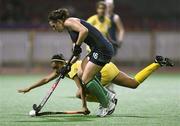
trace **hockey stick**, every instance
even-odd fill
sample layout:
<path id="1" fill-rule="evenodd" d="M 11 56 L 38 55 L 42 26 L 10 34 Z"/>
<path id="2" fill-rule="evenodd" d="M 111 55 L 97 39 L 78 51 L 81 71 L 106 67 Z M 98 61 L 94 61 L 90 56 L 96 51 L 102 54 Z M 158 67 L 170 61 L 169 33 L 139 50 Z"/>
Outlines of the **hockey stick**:
<path id="1" fill-rule="evenodd" d="M 82 111 L 70 111 L 56 112 L 52 112 L 49 111 L 45 112 L 37 113 L 36 117 L 37 116 L 50 115 L 64 114 L 84 114 L 84 112 Z"/>

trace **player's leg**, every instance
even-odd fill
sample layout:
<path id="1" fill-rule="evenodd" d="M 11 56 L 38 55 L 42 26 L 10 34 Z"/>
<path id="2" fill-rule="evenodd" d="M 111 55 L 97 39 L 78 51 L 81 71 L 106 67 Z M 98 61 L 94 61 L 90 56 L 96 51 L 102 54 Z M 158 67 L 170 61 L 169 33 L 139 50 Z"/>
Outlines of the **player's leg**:
<path id="1" fill-rule="evenodd" d="M 89 102 L 95 102 L 99 103 L 99 102 L 96 96 L 95 96 L 91 94 L 86 94 L 86 100 Z M 81 93 L 79 89 L 78 89 L 76 93 L 76 98 L 82 99 L 81 98 Z M 113 94 L 111 93 L 115 94 L 115 92 L 113 92 L 106 87 L 104 87 L 107 92 L 109 93 L 107 94 Z M 114 85 L 112 84 L 111 84 L 112 86 Z M 106 89 L 107 89 L 108 90 L 106 90 Z"/>
<path id="2" fill-rule="evenodd" d="M 119 73 L 114 79 L 112 82 L 112 83 L 117 84 L 117 85 L 126 87 L 135 89 L 136 88 L 148 77 L 156 70 L 161 66 L 157 63 L 153 63 L 151 64 L 136 74 L 134 78 L 133 78 L 129 76 L 125 73 L 121 71 Z"/>
<path id="3" fill-rule="evenodd" d="M 165 58 L 161 56 L 156 56 L 155 61 L 154 59 L 154 63 L 151 64 L 145 68 L 135 75 L 134 79 L 139 83 L 137 84 L 140 84 L 148 77 L 155 71 L 159 68 L 163 66 L 170 66 L 172 67 L 174 65 L 170 59 L 169 58 Z"/>
<path id="4" fill-rule="evenodd" d="M 136 74 L 134 78 L 132 78 L 126 74 L 120 71 L 120 73 L 116 76 L 112 82 L 120 86 L 129 87 L 129 88 L 133 88 L 133 89 L 138 87 L 139 85 L 140 84 L 155 71 L 162 66 L 173 66 L 173 64 L 171 60 L 167 58 L 163 58 L 162 56 L 156 56 L 155 61 L 155 62 L 151 64 Z"/>
<path id="5" fill-rule="evenodd" d="M 98 99 L 96 98 L 97 97 L 90 94 L 86 94 L 86 100 L 89 102 L 95 102 L 99 103 Z M 80 90 L 78 89 L 76 93 L 76 98 L 77 98 L 81 99 Z"/>
<path id="6" fill-rule="evenodd" d="M 87 56 L 82 60 L 81 67 L 78 68 L 78 77 L 81 78 L 82 78 L 83 72 L 87 63 L 88 63 L 89 59 L 89 57 Z"/>
<path id="7" fill-rule="evenodd" d="M 104 90 L 101 84 L 95 79 L 93 79 L 96 73 L 98 73 L 102 68 L 102 66 L 99 66 L 89 61 L 86 65 L 84 71 L 83 70 L 82 81 L 85 85 L 86 83 L 86 91 L 87 89 L 88 93 L 93 94 L 97 97 L 98 101 L 102 104 L 102 106 L 106 108 L 108 105 L 109 100 L 107 96 L 107 94 Z"/>
<path id="8" fill-rule="evenodd" d="M 86 89 L 89 93 L 90 94 L 96 96 L 96 97 L 100 103 L 100 107 L 98 112 L 97 115 L 100 116 L 104 116 L 108 114 L 112 114 L 114 112 L 116 104 L 114 102 L 116 101 L 112 100 L 115 98 L 115 94 L 111 93 L 110 93 L 106 90 L 103 87 L 101 83 L 95 76 L 102 68 L 102 66 L 94 64 L 93 62 L 89 61 L 86 65 L 86 66 L 83 72 L 82 80 L 86 85 Z"/>
<path id="9" fill-rule="evenodd" d="M 89 92 L 86 92 L 86 95 L 87 93 L 86 101 L 87 99 L 87 101 L 94 102 L 100 102 L 102 105 L 102 103 L 104 104 L 108 104 L 106 103 L 108 99 L 107 99 L 106 95 L 107 97 L 107 93 L 101 85 L 97 84 L 94 85 L 95 90 L 93 91 L 96 91 L 98 96 L 99 100 L 97 100 L 97 97 L 89 94 L 87 94 Z M 78 75 L 82 80 L 82 78 L 83 73 L 85 74 L 88 74 L 83 72 L 86 71 L 85 70 L 85 68 L 88 62 L 89 62 L 89 58 L 87 55 L 83 60 L 81 64 L 81 66 L 78 70 Z M 77 99 L 78 98 L 81 98 L 79 89 L 76 94 Z M 93 75 L 95 75 L 97 71 L 95 71 L 89 68 L 89 70 L 93 71 L 92 72 L 94 71 Z M 101 68 L 102 67 L 98 68 L 101 69 Z M 91 80 L 93 80 L 92 78 Z M 86 82 L 85 83 L 86 85 Z M 101 90 L 98 90 L 99 89 Z"/>
<path id="10" fill-rule="evenodd" d="M 125 73 L 121 71 L 120 71 L 118 75 L 112 80 L 112 83 L 116 84 L 116 85 L 130 88 L 134 88 L 133 89 L 137 87 L 139 84 L 135 79 L 129 76 Z"/>
<path id="11" fill-rule="evenodd" d="M 105 64 L 105 63 L 100 62 L 97 60 L 101 58 L 101 55 L 98 56 L 98 58 L 94 58 L 93 53 L 90 53 L 87 57 L 86 56 L 82 62 L 81 66 L 81 70 L 79 70 L 79 74 L 83 73 L 82 74 L 84 75 L 80 75 L 81 77 L 82 82 L 85 84 L 86 84 L 86 90 L 90 92 L 87 93 L 95 94 L 96 97 L 102 106 L 106 108 L 108 105 L 110 99 L 111 98 L 107 97 L 111 95 L 107 93 L 109 92 L 105 90 L 100 82 L 95 76 L 102 68 Z M 109 60 L 108 58 L 106 59 L 101 59 L 101 61 Z M 92 58 L 89 58 L 90 57 Z"/>

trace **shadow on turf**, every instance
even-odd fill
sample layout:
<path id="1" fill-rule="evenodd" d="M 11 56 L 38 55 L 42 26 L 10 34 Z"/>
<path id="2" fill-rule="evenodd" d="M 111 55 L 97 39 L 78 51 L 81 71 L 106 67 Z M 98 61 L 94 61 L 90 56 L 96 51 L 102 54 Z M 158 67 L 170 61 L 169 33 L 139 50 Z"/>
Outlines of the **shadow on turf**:
<path id="1" fill-rule="evenodd" d="M 51 115 L 52 116 L 48 116 L 34 117 L 30 118 L 33 119 L 43 119 L 41 120 L 30 120 L 16 121 L 12 121 L 15 122 L 28 122 L 26 123 L 31 122 L 36 122 L 34 123 L 39 122 L 82 122 L 89 121 L 93 121 L 93 118 L 97 118 L 96 116 L 90 115 L 89 116 L 75 115 L 71 116 L 69 115 L 55 116 Z"/>
<path id="2" fill-rule="evenodd" d="M 135 118 L 158 118 L 160 116 L 149 116 L 141 115 L 143 116 L 135 115 L 124 115 L 120 114 L 122 115 L 112 115 L 109 117 L 113 117 L 117 118 L 115 117 L 121 118 L 122 117 Z"/>
<path id="3" fill-rule="evenodd" d="M 63 98 L 75 99 L 77 99 L 77 97 L 73 96 L 66 96 Z"/>
<path id="4" fill-rule="evenodd" d="M 86 119 L 89 119 L 90 121 L 94 118 L 99 118 L 95 115 L 42 115 L 44 116 L 31 117 L 29 118 L 39 119 L 54 118 L 65 118 L 69 119 L 67 118 L 80 119 L 80 120 L 84 118 Z M 159 118 L 163 116 L 167 116 L 165 114 L 161 115 L 155 115 L 157 116 L 153 115 L 148 115 L 150 116 L 146 115 L 141 115 L 143 116 L 136 115 L 120 114 L 115 114 L 108 116 L 102 118 L 109 118 L 107 117 L 116 118 L 126 117 L 133 118 Z M 24 114 L 15 114 L 13 115 L 20 116 L 24 116 Z M 178 116 L 174 116 L 176 115 L 172 116 L 170 117 L 180 117 Z"/>
<path id="5" fill-rule="evenodd" d="M 32 122 L 37 123 L 53 122 L 84 122 L 95 121 L 93 120 L 98 118 L 98 117 L 94 115 L 86 115 L 88 116 L 80 115 L 53 115 L 49 116 L 45 115 L 46 116 L 36 117 L 29 117 L 29 120 L 11 121 L 14 122 L 18 122 L 31 123 L 29 122 L 34 123 Z M 113 114 L 115 115 L 108 116 L 101 118 L 99 116 L 99 119 L 107 118 L 111 117 L 109 118 L 125 118 L 123 117 L 130 118 L 161 118 L 162 116 L 162 115 L 160 116 L 156 115 L 158 116 L 148 115 L 150 116 L 146 115 L 142 115 L 142 116 L 137 115 L 133 115 L 123 114 L 119 115 Z"/>

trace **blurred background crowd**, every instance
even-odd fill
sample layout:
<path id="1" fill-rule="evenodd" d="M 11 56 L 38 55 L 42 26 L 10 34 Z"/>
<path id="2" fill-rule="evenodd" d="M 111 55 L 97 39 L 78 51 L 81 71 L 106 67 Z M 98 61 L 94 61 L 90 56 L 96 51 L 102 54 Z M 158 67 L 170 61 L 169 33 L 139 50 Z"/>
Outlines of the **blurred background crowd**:
<path id="1" fill-rule="evenodd" d="M 51 56 L 57 53 L 63 53 L 67 59 L 70 55 L 70 51 L 65 48 L 71 47 L 71 42 L 68 36 L 64 33 L 60 34 L 52 31 L 48 24 L 47 16 L 50 11 L 63 7 L 68 9 L 71 15 L 87 20 L 88 18 L 96 13 L 96 4 L 99 0 L 0 0 L 0 67 L 0 71 L 7 71 L 7 67 L 12 66 L 24 66 L 29 69 L 38 65 L 40 66 L 49 64 L 49 60 Z M 118 65 L 124 66 L 128 65 L 133 66 L 147 65 L 143 63 L 151 63 L 155 55 L 162 55 L 171 58 L 176 62 L 176 66 L 180 65 L 180 37 L 179 33 L 180 27 L 180 0 L 114 0 L 115 9 L 114 10 L 121 18 L 125 31 L 122 47 L 119 50 L 115 60 Z"/>
<path id="2" fill-rule="evenodd" d="M 42 25 L 47 28 L 47 16 L 50 11 L 57 8 L 61 7 L 65 7 L 69 9 L 71 13 L 71 15 L 86 19 L 92 15 L 95 11 L 95 5 L 98 0 L 25 0 L 0 0 L 0 23 L 1 27 L 5 28 L 9 26 L 20 27 L 26 27 L 30 26 L 35 27 L 42 27 Z M 154 30 L 152 29 L 161 30 L 173 30 L 180 29 L 180 15 L 180 0 L 138 0 L 134 1 L 130 0 L 115 0 L 115 12 L 120 14 L 126 28 L 132 30 Z"/>

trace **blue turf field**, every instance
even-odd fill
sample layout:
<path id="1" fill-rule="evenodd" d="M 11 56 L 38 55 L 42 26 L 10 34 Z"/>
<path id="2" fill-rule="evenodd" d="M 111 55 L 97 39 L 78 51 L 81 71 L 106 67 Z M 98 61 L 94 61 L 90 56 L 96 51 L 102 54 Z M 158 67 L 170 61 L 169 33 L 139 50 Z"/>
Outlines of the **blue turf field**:
<path id="1" fill-rule="evenodd" d="M 33 90 L 29 93 L 24 95 L 17 93 L 16 89 L 29 85 L 42 77 L 44 75 L 1 75 L 0 78 L 0 126 L 88 126 L 142 126 L 180 126 L 180 74 L 154 74 L 144 82 L 139 88 L 134 90 L 121 87 L 115 87 L 119 101 L 116 110 L 113 115 L 103 118 L 97 118 L 95 114 L 98 104 L 92 103 L 88 104 L 91 111 L 91 114 L 87 116 L 75 115 L 64 115 L 36 117 L 34 118 L 27 116 L 29 110 L 31 110 L 32 103 L 39 103 L 51 85 L 47 85 L 43 87 Z M 81 101 L 74 97 L 76 89 L 74 82 L 68 79 L 64 79 L 60 84 L 46 105 L 43 111 L 52 111 L 75 110 L 81 107 Z"/>

